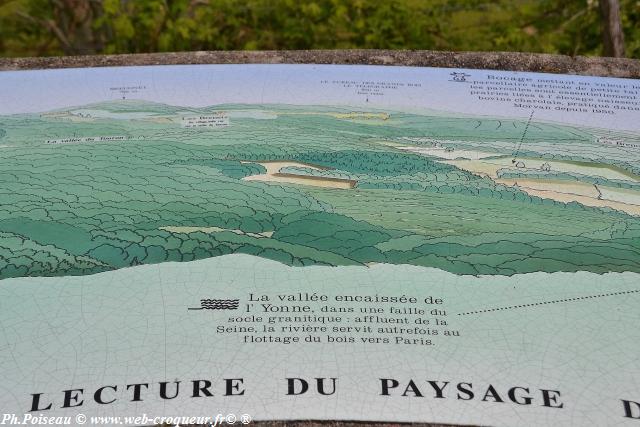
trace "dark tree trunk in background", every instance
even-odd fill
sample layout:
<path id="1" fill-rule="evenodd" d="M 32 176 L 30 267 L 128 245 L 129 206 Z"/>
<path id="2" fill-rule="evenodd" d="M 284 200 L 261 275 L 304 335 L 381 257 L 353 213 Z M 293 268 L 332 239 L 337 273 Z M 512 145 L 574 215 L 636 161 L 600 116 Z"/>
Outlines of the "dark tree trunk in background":
<path id="1" fill-rule="evenodd" d="M 52 2 L 54 5 L 54 22 L 49 23 L 51 30 L 61 43 L 65 54 L 71 55 L 78 54 L 93 54 L 98 52 L 101 47 L 101 41 L 93 26 L 93 21 L 98 15 L 101 7 L 101 3 L 94 0 L 57 0 Z"/>
<path id="2" fill-rule="evenodd" d="M 18 12 L 17 15 L 31 23 L 40 26 L 48 31 L 58 42 L 65 55 L 92 54 L 98 53 L 102 48 L 103 38 L 100 28 L 94 28 L 94 21 L 102 14 L 102 0 L 50 0 L 51 17 L 37 13 L 33 14 Z"/>
<path id="3" fill-rule="evenodd" d="M 624 38 L 620 13 L 620 9 L 619 0 L 599 0 L 603 26 L 604 55 L 611 57 L 625 57 L 624 46 Z"/>

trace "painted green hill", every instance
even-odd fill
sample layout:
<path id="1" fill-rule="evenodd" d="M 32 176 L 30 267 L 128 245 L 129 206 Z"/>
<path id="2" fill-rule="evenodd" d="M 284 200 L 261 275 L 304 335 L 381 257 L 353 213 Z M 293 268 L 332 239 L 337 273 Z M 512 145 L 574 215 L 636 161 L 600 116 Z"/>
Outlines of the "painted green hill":
<path id="1" fill-rule="evenodd" d="M 274 118 L 232 117 L 227 128 L 181 128 L 179 120 L 151 121 L 140 115 L 132 118 L 73 118 L 37 114 L 0 117 L 0 128 L 7 131 L 0 149 L 0 278 L 14 277 L 88 274 L 136 265 L 172 261 L 181 262 L 235 253 L 252 254 L 296 266 L 386 263 L 432 266 L 460 274 L 489 274 L 508 275 L 537 271 L 640 271 L 640 218 L 610 209 L 590 208 L 574 202 L 567 204 L 534 196 L 421 155 L 405 152 L 380 142 L 400 143 L 408 138 L 439 138 L 459 144 L 493 144 L 491 150 L 508 152 L 525 125 L 522 121 L 480 118 L 456 118 L 391 112 L 389 120 L 351 120 L 328 113 L 351 110 L 327 107 L 219 105 L 216 111 L 260 110 L 275 113 Z M 266 173 L 265 161 L 291 162 L 284 172 L 324 179 L 349 179 L 358 183 L 351 189 L 245 179 Z M 595 144 L 591 130 L 536 122 L 525 143 Z M 186 111 L 211 112 L 213 107 L 194 109 L 127 100 L 81 106 L 74 109 L 172 116 Z M 46 144 L 49 139 L 105 136 L 126 135 L 123 141 Z"/>

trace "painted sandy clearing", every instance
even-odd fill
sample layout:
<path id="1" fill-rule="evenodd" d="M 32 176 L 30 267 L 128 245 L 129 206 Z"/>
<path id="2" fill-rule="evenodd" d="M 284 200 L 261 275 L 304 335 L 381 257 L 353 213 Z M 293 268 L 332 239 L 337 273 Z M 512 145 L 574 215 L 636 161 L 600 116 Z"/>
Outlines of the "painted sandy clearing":
<path id="1" fill-rule="evenodd" d="M 613 166 L 605 165 L 598 165 L 580 164 L 576 162 L 555 161 L 551 160 L 524 158 L 519 158 L 517 163 L 521 163 L 524 167 L 513 170 L 526 171 L 541 171 L 544 163 L 548 164 L 551 172 L 574 173 L 583 175 L 596 176 L 608 179 L 631 181 L 637 181 L 632 173 L 621 170 Z M 486 174 L 493 178 L 497 178 L 496 172 L 500 169 L 513 168 L 512 157 L 506 157 L 494 159 L 462 160 L 447 160 L 443 162 L 474 173 Z"/>
<path id="2" fill-rule="evenodd" d="M 574 201 L 582 204 L 586 206 L 599 207 L 607 207 L 628 213 L 632 215 L 640 216 L 640 205 L 630 204 L 622 202 L 605 199 L 599 199 L 578 194 L 557 192 L 559 191 L 534 189 L 520 186 L 520 189 L 528 194 L 540 197 L 554 200 L 566 203 Z"/>
<path id="3" fill-rule="evenodd" d="M 409 146 L 399 146 L 397 145 L 394 147 L 400 150 L 427 156 L 436 157 L 440 159 L 452 160 L 456 159 L 477 160 L 485 158 L 497 156 L 499 154 L 470 150 L 451 150 L 444 147 L 431 147 Z"/>
<path id="4" fill-rule="evenodd" d="M 510 186 L 516 185 L 527 194 L 550 199 L 566 203 L 573 201 L 581 203 L 587 206 L 598 207 L 608 207 L 628 213 L 632 215 L 640 215 L 640 195 L 637 191 L 631 190 L 616 189 L 609 187 L 578 182 L 558 181 L 551 181 L 535 179 L 496 179 L 495 182 Z"/>
<path id="5" fill-rule="evenodd" d="M 510 158 L 505 158 L 485 160 L 443 160 L 442 163 L 450 164 L 478 175 L 488 177 L 498 183 L 510 186 L 516 185 L 527 194 L 559 201 L 565 203 L 573 201 L 594 207 L 608 207 L 625 212 L 632 215 L 640 215 L 640 192 L 633 190 L 620 189 L 576 181 L 567 181 L 547 179 L 517 178 L 498 178 L 497 171 L 501 169 L 511 169 L 515 171 L 541 171 L 543 164 L 547 163 L 552 171 L 589 175 L 621 180 L 633 181 L 629 174 L 611 167 L 595 165 L 591 166 L 559 161 L 548 161 L 540 159 L 522 159 L 518 161 L 523 167 L 514 168 Z"/>
<path id="6" fill-rule="evenodd" d="M 346 179 L 321 177 L 298 174 L 286 173 L 281 173 L 280 170 L 286 167 L 304 167 L 319 171 L 328 169 L 306 163 L 287 161 L 265 161 L 263 162 L 254 162 L 266 167 L 266 173 L 262 174 L 254 175 L 243 178 L 243 180 L 249 181 L 278 182 L 319 187 L 341 189 L 350 189 L 356 187 L 357 181 Z"/>

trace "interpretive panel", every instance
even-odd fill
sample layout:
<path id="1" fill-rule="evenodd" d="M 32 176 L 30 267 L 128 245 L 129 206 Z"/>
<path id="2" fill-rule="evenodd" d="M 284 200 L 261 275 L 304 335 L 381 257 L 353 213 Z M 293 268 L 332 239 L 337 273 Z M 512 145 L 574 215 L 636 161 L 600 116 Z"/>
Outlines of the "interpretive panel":
<path id="1" fill-rule="evenodd" d="M 0 410 L 0 425 L 52 421 L 74 425 L 190 423 L 285 419 L 321 419 L 497 425 L 639 425 L 640 413 L 640 80 L 480 70 L 330 65 L 185 65 L 0 72 Z"/>

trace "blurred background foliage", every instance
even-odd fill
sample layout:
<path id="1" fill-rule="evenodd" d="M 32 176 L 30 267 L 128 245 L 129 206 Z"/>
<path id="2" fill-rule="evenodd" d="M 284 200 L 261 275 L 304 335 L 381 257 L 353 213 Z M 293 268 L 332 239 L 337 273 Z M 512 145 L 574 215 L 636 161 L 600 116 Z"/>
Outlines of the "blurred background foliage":
<path id="1" fill-rule="evenodd" d="M 0 0 L 0 56 L 28 56 L 204 50 L 259 49 L 335 49 L 358 48 L 544 52 L 574 55 L 602 55 L 603 46 L 598 0 L 282 0 Z M 620 0 L 627 57 L 640 58 L 640 0 Z"/>

